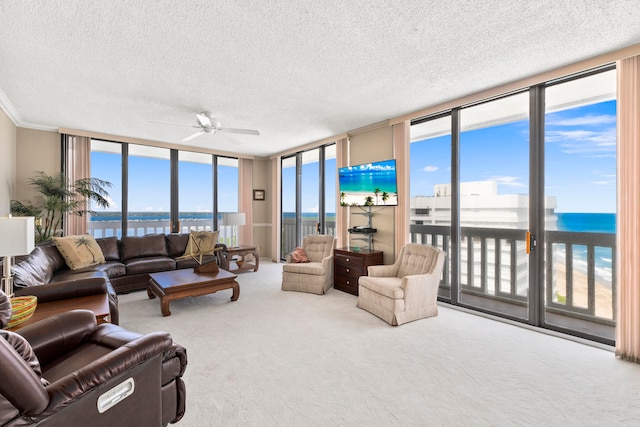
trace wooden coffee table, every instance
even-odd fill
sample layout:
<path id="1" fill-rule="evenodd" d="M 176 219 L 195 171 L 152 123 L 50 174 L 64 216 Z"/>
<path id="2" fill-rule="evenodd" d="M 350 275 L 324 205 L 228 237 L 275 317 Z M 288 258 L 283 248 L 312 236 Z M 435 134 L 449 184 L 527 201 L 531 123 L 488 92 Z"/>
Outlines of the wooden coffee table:
<path id="1" fill-rule="evenodd" d="M 214 293 L 220 290 L 231 289 L 233 290 L 231 301 L 236 301 L 239 297 L 240 290 L 239 285 L 235 280 L 238 276 L 220 268 L 219 273 L 197 273 L 192 269 L 181 269 L 149 274 L 151 278 L 147 287 L 147 295 L 152 299 L 159 296 L 161 307 L 162 316 L 168 316 L 171 314 L 169 305 L 172 300 Z"/>

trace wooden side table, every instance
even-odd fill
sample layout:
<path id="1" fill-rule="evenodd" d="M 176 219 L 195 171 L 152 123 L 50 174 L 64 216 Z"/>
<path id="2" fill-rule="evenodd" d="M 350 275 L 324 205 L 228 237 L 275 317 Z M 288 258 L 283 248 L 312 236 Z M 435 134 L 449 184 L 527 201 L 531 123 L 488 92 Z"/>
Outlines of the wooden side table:
<path id="1" fill-rule="evenodd" d="M 222 268 L 230 272 L 235 273 L 250 270 L 257 272 L 259 267 L 259 256 L 255 246 L 242 245 L 235 247 L 228 247 L 225 253 L 222 254 Z M 253 259 L 253 262 L 249 262 L 244 259 L 248 255 L 252 255 Z"/>
<path id="2" fill-rule="evenodd" d="M 383 252 L 379 251 L 369 250 L 365 248 L 360 248 L 356 251 L 351 248 L 347 247 L 334 250 L 334 288 L 358 296 L 358 281 L 359 277 L 368 275 L 367 267 L 373 265 L 378 265 L 383 264 Z"/>
<path id="3" fill-rule="evenodd" d="M 38 303 L 36 309 L 31 317 L 23 323 L 9 330 L 14 331 L 54 315 L 77 309 L 86 309 L 94 312 L 98 324 L 110 322 L 110 313 L 108 295 L 104 293 L 75 298 L 71 298 L 43 303 Z"/>

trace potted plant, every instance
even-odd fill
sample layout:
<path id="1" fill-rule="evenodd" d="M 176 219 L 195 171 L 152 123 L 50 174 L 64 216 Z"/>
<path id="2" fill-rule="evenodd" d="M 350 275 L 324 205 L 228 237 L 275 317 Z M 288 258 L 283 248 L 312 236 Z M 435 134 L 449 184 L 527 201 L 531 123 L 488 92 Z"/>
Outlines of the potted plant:
<path id="1" fill-rule="evenodd" d="M 24 203 L 16 200 L 11 200 L 10 205 L 11 214 L 18 216 L 35 216 L 35 232 L 36 244 L 49 240 L 54 236 L 62 235 L 62 221 L 65 215 L 82 215 L 94 213 L 87 209 L 88 203 L 93 201 L 98 207 L 105 208 L 109 207 L 107 187 L 111 187 L 112 183 L 96 178 L 83 178 L 71 183 L 63 173 L 52 177 L 44 172 L 40 171 L 28 181 L 40 194 L 35 200 Z"/>

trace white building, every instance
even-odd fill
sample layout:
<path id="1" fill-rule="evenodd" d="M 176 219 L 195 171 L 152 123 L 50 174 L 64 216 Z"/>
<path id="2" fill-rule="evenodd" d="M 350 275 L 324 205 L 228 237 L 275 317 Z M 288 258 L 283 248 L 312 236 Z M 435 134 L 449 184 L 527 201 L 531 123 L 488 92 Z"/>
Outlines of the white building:
<path id="1" fill-rule="evenodd" d="M 461 228 L 471 227 L 484 229 L 491 228 L 507 230 L 520 230 L 524 231 L 529 229 L 529 196 L 525 194 L 498 194 L 498 182 L 494 180 L 473 182 L 464 182 L 460 184 L 460 216 Z M 450 226 L 451 222 L 451 184 L 436 184 L 434 188 L 434 195 L 413 197 L 410 200 L 410 224 L 423 225 Z M 463 234 L 461 241 L 461 284 L 480 289 L 482 267 L 481 262 L 481 239 L 473 237 L 473 283 L 469 284 L 467 276 L 468 267 L 467 263 L 469 255 L 467 237 Z M 516 294 L 526 296 L 528 285 L 528 260 L 524 241 L 519 239 L 516 243 Z M 500 276 L 499 290 L 506 293 L 510 292 L 511 278 L 511 242 L 500 238 Z M 496 238 L 486 238 L 486 274 L 487 288 L 485 293 L 496 295 L 495 264 Z M 546 197 L 545 226 L 547 230 L 557 230 L 557 218 L 555 214 L 556 197 Z M 422 236 L 417 236 L 419 242 Z M 438 243 L 442 242 L 440 237 Z"/>

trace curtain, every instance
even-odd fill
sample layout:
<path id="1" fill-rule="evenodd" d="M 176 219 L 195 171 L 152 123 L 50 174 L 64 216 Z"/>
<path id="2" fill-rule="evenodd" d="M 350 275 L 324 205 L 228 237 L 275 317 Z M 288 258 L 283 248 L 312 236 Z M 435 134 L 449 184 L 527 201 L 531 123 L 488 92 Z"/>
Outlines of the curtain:
<path id="1" fill-rule="evenodd" d="M 617 263 L 618 276 L 616 342 L 616 356 L 640 364 L 640 264 L 638 260 L 640 256 L 640 104 L 640 55 L 619 61 L 617 65 L 618 85 L 617 90 L 618 168 L 618 185 L 617 246 L 618 250 Z"/>
<path id="2" fill-rule="evenodd" d="M 410 140 L 410 121 L 406 121 L 393 125 L 393 142 L 394 156 L 396 160 L 397 180 L 398 205 L 396 210 L 395 247 L 395 253 L 398 254 L 401 248 L 410 241 L 409 217 L 410 215 L 410 178 L 410 166 L 409 162 Z"/>
<path id="3" fill-rule="evenodd" d="M 91 138 L 64 134 L 62 135 L 63 147 L 63 172 L 71 184 L 78 180 L 90 177 L 90 168 Z M 68 214 L 64 216 L 63 231 L 63 235 L 73 235 L 86 234 L 88 229 L 87 223 L 89 219 L 87 215 L 80 216 L 73 214 Z M 79 208 L 85 210 L 90 207 L 85 203 Z"/>
<path id="4" fill-rule="evenodd" d="M 338 198 L 336 202 L 336 248 L 348 246 L 349 242 L 347 230 L 349 222 L 348 221 L 349 208 L 343 208 L 340 206 L 339 195 L 339 183 L 336 182 Z M 336 141 L 336 167 L 339 168 L 348 166 L 349 162 L 349 142 L 348 138 L 343 138 Z"/>
<path id="5" fill-rule="evenodd" d="M 238 226 L 238 244 L 243 245 L 253 245 L 253 176 L 252 172 L 253 168 L 253 159 L 239 159 L 239 183 L 238 212 L 245 213 L 245 226 Z"/>

